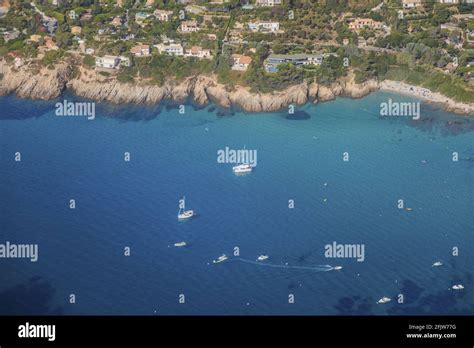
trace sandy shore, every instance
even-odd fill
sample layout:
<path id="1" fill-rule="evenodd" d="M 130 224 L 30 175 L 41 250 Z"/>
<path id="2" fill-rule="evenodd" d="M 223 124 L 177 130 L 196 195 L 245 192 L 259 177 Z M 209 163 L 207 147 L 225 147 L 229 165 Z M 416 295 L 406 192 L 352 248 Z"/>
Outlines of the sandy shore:
<path id="1" fill-rule="evenodd" d="M 379 83 L 380 90 L 393 92 L 414 97 L 432 103 L 441 104 L 447 111 L 451 111 L 460 114 L 467 114 L 474 115 L 474 103 L 463 103 L 455 101 L 452 99 L 441 94 L 422 87 L 412 85 L 399 81 L 385 80 Z"/>

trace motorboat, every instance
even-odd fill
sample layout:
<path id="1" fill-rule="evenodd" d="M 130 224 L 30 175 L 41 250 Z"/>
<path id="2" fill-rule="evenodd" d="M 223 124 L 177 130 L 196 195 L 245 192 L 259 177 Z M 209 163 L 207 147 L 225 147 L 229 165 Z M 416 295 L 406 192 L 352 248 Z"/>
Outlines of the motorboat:
<path id="1" fill-rule="evenodd" d="M 384 304 L 389 302 L 392 300 L 388 297 L 383 297 L 377 301 L 377 304 Z"/>
<path id="2" fill-rule="evenodd" d="M 223 262 L 227 260 L 229 258 L 224 254 L 220 256 L 215 260 L 213 260 L 213 264 L 214 262 L 215 264 Z"/>
<path id="3" fill-rule="evenodd" d="M 233 171 L 235 174 L 239 174 L 252 172 L 252 166 L 251 166 L 248 164 L 240 164 L 233 167 Z"/>

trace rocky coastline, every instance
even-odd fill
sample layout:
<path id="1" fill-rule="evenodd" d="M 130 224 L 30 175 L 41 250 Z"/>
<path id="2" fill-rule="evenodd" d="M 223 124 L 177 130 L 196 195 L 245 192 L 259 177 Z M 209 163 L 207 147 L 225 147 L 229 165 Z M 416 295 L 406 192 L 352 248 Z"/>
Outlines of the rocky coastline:
<path id="1" fill-rule="evenodd" d="M 271 93 L 253 93 L 247 88 L 240 86 L 231 89 L 217 82 L 215 77 L 202 75 L 190 77 L 181 82 L 169 81 L 162 86 L 157 86 L 145 80 L 138 83 L 121 83 L 113 76 L 104 76 L 94 71 L 81 67 L 77 71 L 71 65 L 65 62 L 57 63 L 53 69 L 44 68 L 35 69 L 27 65 L 19 67 L 15 67 L 3 60 L 0 63 L 0 97 L 13 93 L 22 98 L 49 100 L 59 97 L 66 89 L 81 97 L 94 100 L 119 104 L 126 103 L 147 104 L 152 105 L 167 100 L 175 102 L 184 102 L 191 99 L 200 106 L 213 102 L 225 108 L 235 105 L 247 112 L 267 112 L 280 110 L 292 104 L 301 105 L 309 102 L 314 103 L 332 100 L 339 96 L 360 98 L 380 89 L 396 92 L 393 88 L 388 90 L 386 81 L 381 82 L 370 80 L 360 84 L 354 83 L 354 76 L 348 76 L 328 86 L 320 85 L 314 82 L 297 84 L 284 90 Z M 439 101 L 425 98 L 426 101 L 439 103 L 448 111 L 460 114 L 474 114 L 474 104 L 466 104 L 458 103 L 443 96 Z M 412 95 L 423 99 L 422 95 Z"/>

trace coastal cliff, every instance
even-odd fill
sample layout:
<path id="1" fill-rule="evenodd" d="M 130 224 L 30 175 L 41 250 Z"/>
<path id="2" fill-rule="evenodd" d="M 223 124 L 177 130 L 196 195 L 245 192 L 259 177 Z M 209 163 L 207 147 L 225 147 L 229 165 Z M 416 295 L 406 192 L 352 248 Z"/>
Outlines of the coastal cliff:
<path id="1" fill-rule="evenodd" d="M 52 69 L 43 68 L 38 70 L 28 66 L 14 67 L 4 61 L 0 61 L 0 95 L 5 95 L 13 93 L 20 97 L 46 100 L 58 97 L 66 89 L 73 91 L 76 95 L 93 100 L 115 103 L 157 104 L 165 100 L 170 100 L 176 102 L 184 102 L 191 99 L 199 105 L 204 105 L 210 102 L 214 102 L 223 107 L 237 106 L 248 112 L 261 112 L 281 110 L 291 104 L 301 105 L 311 101 L 315 103 L 332 100 L 339 96 L 358 98 L 362 97 L 381 88 L 395 92 L 394 88 L 390 89 L 385 81 L 381 83 L 375 80 L 370 80 L 360 84 L 355 83 L 354 78 L 352 74 L 328 86 L 320 85 L 315 82 L 306 82 L 289 87 L 285 90 L 268 93 L 253 92 L 248 88 L 239 85 L 231 89 L 224 85 L 218 83 L 215 77 L 202 75 L 190 77 L 179 83 L 171 80 L 160 86 L 153 84 L 146 80 L 135 83 L 121 83 L 113 76 L 104 76 L 95 71 L 81 67 L 74 72 L 72 66 L 65 63 L 59 63 Z M 474 104 L 459 104 L 443 96 L 440 100 L 427 100 L 442 103 L 448 111 L 465 114 L 474 112 Z"/>
<path id="2" fill-rule="evenodd" d="M 20 97 L 25 98 L 49 100 L 58 97 L 63 92 L 66 87 L 66 83 L 70 80 L 73 71 L 70 65 L 63 63 L 57 64 L 54 69 L 43 68 L 39 69 L 27 66 L 15 67 L 0 60 L 0 94 L 1 96 L 13 93 Z"/>
<path id="3" fill-rule="evenodd" d="M 281 109 L 293 103 L 298 104 L 304 104 L 309 100 L 308 84 L 295 85 L 283 91 L 270 94 L 252 93 L 246 88 L 239 86 L 230 91 L 225 85 L 217 83 L 215 77 L 202 75 L 190 77 L 179 83 L 175 81 L 168 81 L 162 86 L 153 85 L 145 81 L 132 84 L 119 82 L 114 78 L 101 76 L 93 71 L 82 69 L 79 78 L 72 79 L 67 83 L 67 87 L 79 96 L 95 100 L 116 103 L 133 103 L 156 104 L 164 100 L 171 100 L 177 102 L 184 102 L 190 99 L 202 106 L 212 101 L 223 107 L 229 107 L 233 105 L 237 105 L 246 111 L 252 112 L 273 111 Z"/>
<path id="4" fill-rule="evenodd" d="M 191 98 L 197 104 L 204 105 L 212 101 L 224 107 L 238 106 L 247 112 L 260 112 L 281 110 L 291 104 L 301 105 L 311 101 L 324 101 L 333 99 L 337 96 L 342 95 L 353 97 L 362 97 L 378 89 L 378 82 L 372 81 L 362 84 L 354 84 L 352 76 L 329 87 L 321 86 L 314 82 L 295 85 L 284 90 L 271 93 L 264 93 L 252 92 L 249 88 L 238 86 L 230 90 L 224 85 L 217 83 L 216 78 L 212 76 L 196 76 L 188 78 L 180 83 L 169 81 L 163 86 L 156 86 L 143 81 L 137 84 L 128 84 L 120 83 L 116 79 L 104 77 L 93 72 L 81 69 L 81 78 L 69 80 L 68 87 L 78 95 L 90 99 L 115 103 L 122 103 L 126 102 L 137 103 L 155 104 L 165 100 L 172 100 L 176 102 L 183 102 Z"/>

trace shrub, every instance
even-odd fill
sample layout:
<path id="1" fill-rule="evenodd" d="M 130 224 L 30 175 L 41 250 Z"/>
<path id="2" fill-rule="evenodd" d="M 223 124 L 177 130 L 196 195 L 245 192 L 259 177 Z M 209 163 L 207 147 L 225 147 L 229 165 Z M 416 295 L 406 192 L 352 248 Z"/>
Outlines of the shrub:
<path id="1" fill-rule="evenodd" d="M 95 61 L 94 57 L 93 57 L 90 55 L 86 55 L 83 60 L 83 64 L 86 66 L 91 67 L 95 66 Z"/>

